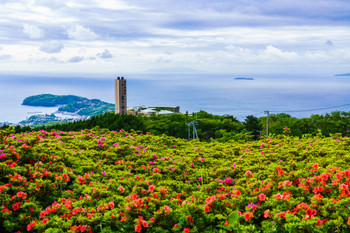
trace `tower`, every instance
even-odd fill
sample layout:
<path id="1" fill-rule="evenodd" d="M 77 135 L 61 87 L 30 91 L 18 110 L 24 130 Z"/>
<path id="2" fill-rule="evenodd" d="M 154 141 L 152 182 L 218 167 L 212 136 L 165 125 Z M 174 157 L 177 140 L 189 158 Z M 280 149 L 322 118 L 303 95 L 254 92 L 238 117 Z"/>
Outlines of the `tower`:
<path id="1" fill-rule="evenodd" d="M 126 85 L 126 80 L 122 77 L 117 77 L 119 78 L 115 79 L 115 113 L 118 114 L 126 114 L 127 112 L 127 104 Z"/>

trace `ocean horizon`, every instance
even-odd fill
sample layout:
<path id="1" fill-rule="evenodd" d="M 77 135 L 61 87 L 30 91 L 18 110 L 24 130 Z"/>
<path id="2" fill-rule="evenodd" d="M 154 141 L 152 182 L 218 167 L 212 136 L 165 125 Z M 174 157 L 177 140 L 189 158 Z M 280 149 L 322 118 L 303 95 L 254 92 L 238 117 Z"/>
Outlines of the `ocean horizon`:
<path id="1" fill-rule="evenodd" d="M 314 114 L 323 114 L 335 111 L 350 111 L 350 77 L 346 77 L 330 75 L 293 75 L 289 74 L 257 75 L 205 74 L 198 74 L 194 73 L 186 74 L 164 73 L 160 74 L 129 74 L 110 76 L 85 76 L 81 75 L 63 76 L 48 76 L 1 74 L 0 79 L 1 86 L 0 97 L 0 122 L 16 123 L 38 113 L 47 114 L 55 112 L 59 108 L 30 107 L 21 105 L 23 99 L 29 96 L 41 94 L 74 95 L 102 100 L 114 104 L 114 79 L 123 76 L 127 81 L 127 103 L 128 107 L 143 105 L 173 105 L 180 106 L 180 112 L 195 112 L 203 110 L 209 113 L 220 115 L 229 114 L 242 121 L 249 115 L 264 116 L 264 111 L 268 110 L 272 113 L 287 113 L 294 117 L 308 117 Z"/>

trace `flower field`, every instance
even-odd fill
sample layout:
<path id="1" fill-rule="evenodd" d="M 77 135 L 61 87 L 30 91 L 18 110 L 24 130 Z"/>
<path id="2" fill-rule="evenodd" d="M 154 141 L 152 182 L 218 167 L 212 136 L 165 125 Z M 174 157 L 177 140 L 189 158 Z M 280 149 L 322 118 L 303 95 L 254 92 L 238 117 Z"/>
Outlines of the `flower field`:
<path id="1" fill-rule="evenodd" d="M 286 135 L 252 142 L 207 143 L 196 141 L 188 141 L 166 136 L 143 135 L 121 131 L 116 132 L 96 128 L 77 132 L 40 131 L 21 134 L 14 134 L 9 130 L 0 131 L 0 232 L 237 232 L 350 232 L 350 200 L 349 196 L 350 164 L 350 138 L 337 136 L 293 138 Z"/>

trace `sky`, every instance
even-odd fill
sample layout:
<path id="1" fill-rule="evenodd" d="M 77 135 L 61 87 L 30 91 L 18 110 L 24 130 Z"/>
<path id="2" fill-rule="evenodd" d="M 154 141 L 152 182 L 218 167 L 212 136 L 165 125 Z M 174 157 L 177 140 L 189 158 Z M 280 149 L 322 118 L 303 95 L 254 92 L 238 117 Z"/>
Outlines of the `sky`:
<path id="1" fill-rule="evenodd" d="M 210 72 L 243 74 L 264 73 L 289 73 L 334 74 L 350 72 L 350 0 L 127 0 L 0 0 L 0 73 L 8 72 L 70 74 L 74 73 L 101 74 L 163 72 Z"/>

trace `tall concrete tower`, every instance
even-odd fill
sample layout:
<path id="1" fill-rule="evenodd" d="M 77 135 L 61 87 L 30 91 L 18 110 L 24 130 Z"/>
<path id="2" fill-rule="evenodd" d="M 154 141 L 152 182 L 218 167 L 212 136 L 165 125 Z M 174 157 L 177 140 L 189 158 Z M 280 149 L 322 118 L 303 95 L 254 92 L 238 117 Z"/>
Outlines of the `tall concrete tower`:
<path id="1" fill-rule="evenodd" d="M 119 78 L 115 79 L 115 113 L 118 114 L 126 114 L 127 112 L 127 103 L 126 84 L 126 80 L 122 77 L 117 77 Z"/>

